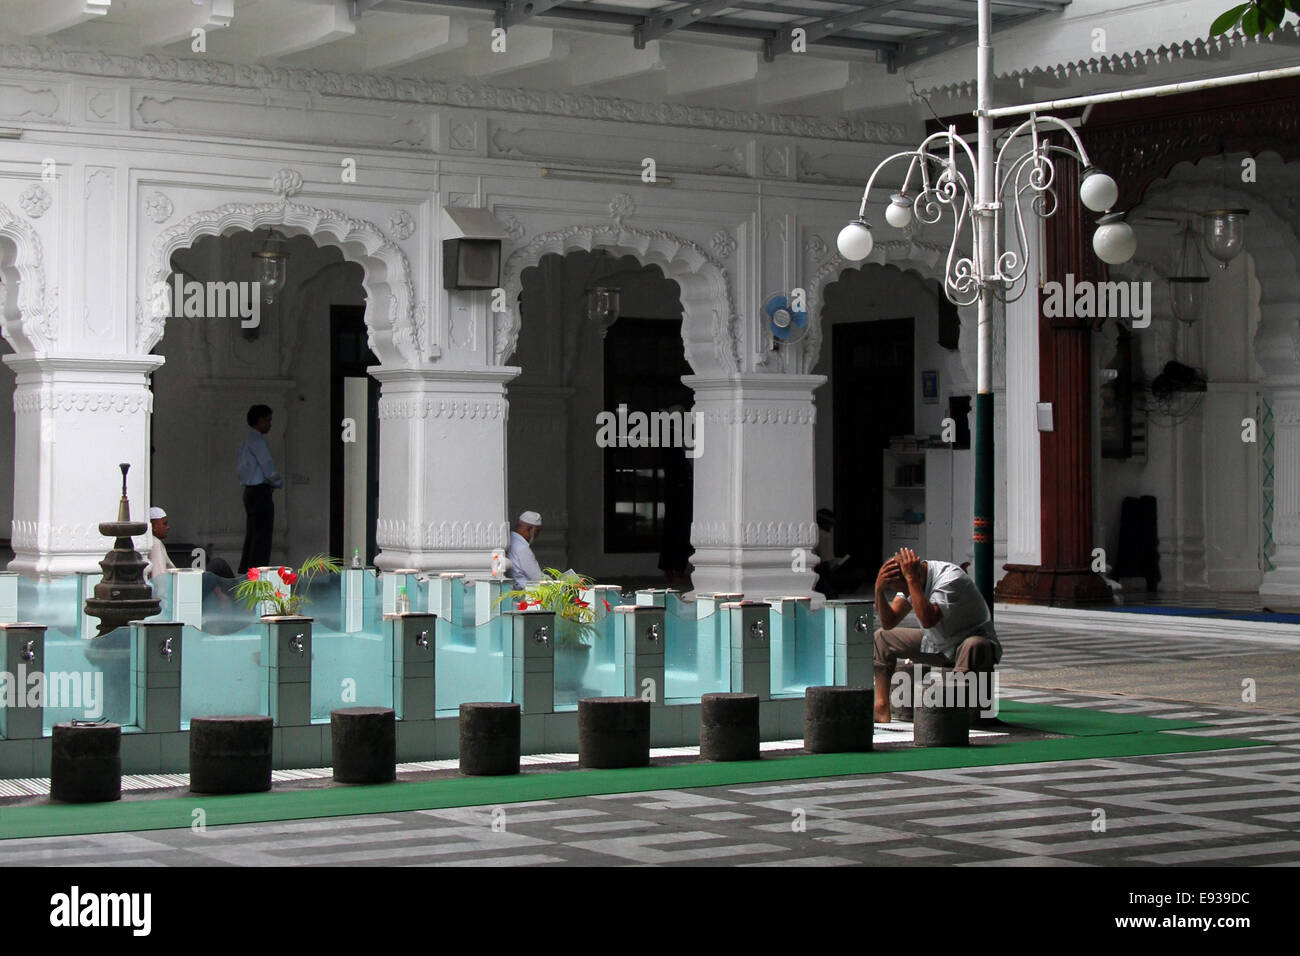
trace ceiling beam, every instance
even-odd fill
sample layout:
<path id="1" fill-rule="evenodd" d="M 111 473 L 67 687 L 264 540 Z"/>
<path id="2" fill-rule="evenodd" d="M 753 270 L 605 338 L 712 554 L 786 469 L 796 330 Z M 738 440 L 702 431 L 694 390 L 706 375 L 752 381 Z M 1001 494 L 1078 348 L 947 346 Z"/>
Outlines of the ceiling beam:
<path id="1" fill-rule="evenodd" d="M 833 34 L 847 30 L 893 9 L 910 5 L 914 0 L 884 0 L 880 2 L 845 12 L 842 15 L 787 25 L 774 33 L 765 44 L 764 55 L 769 62 L 779 55 L 793 52 L 794 30 L 802 30 L 804 39 L 809 45 Z"/>
<path id="2" fill-rule="evenodd" d="M 366 37 L 367 48 L 365 56 L 366 68 L 372 72 L 391 69 L 462 48 L 469 43 L 469 30 L 467 21 L 462 17 L 440 16 L 422 16 L 416 25 L 402 33 L 379 38 Z"/>
<path id="3" fill-rule="evenodd" d="M 619 37 L 605 43 L 592 43 L 599 38 L 593 36 L 585 38 L 582 48 L 583 57 L 571 59 L 570 85 L 576 89 L 593 87 L 663 71 L 667 69 L 658 41 L 652 41 L 641 49 L 628 49 L 625 38 Z"/>
<path id="4" fill-rule="evenodd" d="M 638 49 L 642 48 L 649 42 L 663 37 L 673 32 L 687 27 L 696 22 L 711 17 L 733 5 L 731 0 L 702 0 L 698 3 L 681 5 L 664 12 L 648 16 L 634 28 L 634 44 Z"/>
<path id="5" fill-rule="evenodd" d="M 671 96 L 685 96 L 713 89 L 720 89 L 752 82 L 759 77 L 759 53 L 736 50 L 673 47 L 661 49 L 668 68 L 666 74 L 666 95 Z"/>
<path id="6" fill-rule="evenodd" d="M 190 41 L 195 29 L 221 29 L 230 26 L 234 11 L 234 0 L 203 0 L 199 6 L 192 3 L 174 5 L 152 17 L 141 28 L 141 44 L 147 47 L 161 47 L 184 41 Z"/>
<path id="7" fill-rule="evenodd" d="M 476 77 L 498 76 L 566 58 L 570 51 L 569 41 L 566 37 L 549 28 L 524 27 L 507 35 L 505 51 L 493 52 L 486 48 L 481 54 L 474 55 L 466 72 Z M 475 42 L 482 42 L 487 39 L 485 34 Z"/>
<path id="8" fill-rule="evenodd" d="M 978 38 L 978 27 L 972 27 L 921 39 L 902 41 L 898 49 L 889 59 L 889 69 L 891 73 L 925 59 L 945 53 L 969 43 L 976 42 Z M 1052 11 L 1043 9 L 1038 12 L 996 20 L 993 24 L 993 32 L 1024 24 Z"/>
<path id="9" fill-rule="evenodd" d="M 105 15 L 111 7 L 111 0 L 44 0 L 38 3 L 27 2 L 9 16 L 5 25 L 6 29 L 24 36 L 48 36 Z"/>
<path id="10" fill-rule="evenodd" d="M 506 0 L 495 16 L 495 26 L 509 30 L 512 27 L 539 16 L 552 8 L 560 5 L 565 0 Z"/>
<path id="11" fill-rule="evenodd" d="M 263 32 L 264 44 L 262 51 L 264 56 L 272 58 L 283 57 L 313 49 L 355 35 L 357 23 L 351 18 L 346 0 L 332 0 L 327 4 L 309 8 L 299 8 L 301 13 L 290 26 L 281 30 L 269 29 Z"/>

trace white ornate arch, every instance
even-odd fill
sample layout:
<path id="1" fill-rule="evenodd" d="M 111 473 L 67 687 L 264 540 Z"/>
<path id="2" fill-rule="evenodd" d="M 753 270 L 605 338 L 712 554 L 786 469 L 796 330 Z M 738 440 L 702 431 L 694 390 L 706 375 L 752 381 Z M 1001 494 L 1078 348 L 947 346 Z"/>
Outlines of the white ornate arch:
<path id="1" fill-rule="evenodd" d="M 923 279 L 936 281 L 942 290 L 947 248 L 931 242 L 913 238 L 876 242 L 869 258 L 859 263 L 849 261 L 832 251 L 815 271 L 807 289 L 808 313 L 811 319 L 805 346 L 805 367 L 811 369 L 818 361 L 823 341 L 822 312 L 826 287 L 840 278 L 844 271 L 862 268 L 869 264 L 894 267 Z M 962 307 L 958 309 L 961 320 L 961 331 L 957 360 L 965 376 L 971 383 L 975 383 L 976 357 L 975 311 L 973 307 Z M 1005 364 L 1005 344 L 1002 337 L 1003 323 L 997 322 L 993 358 L 995 380 L 1001 381 Z"/>
<path id="2" fill-rule="evenodd" d="M 274 226 L 287 235 L 303 234 L 340 249 L 346 259 L 359 263 L 365 270 L 363 281 L 367 299 L 365 316 L 369 346 L 384 365 L 418 366 L 424 354 L 425 334 L 417 315 L 413 282 L 406 253 L 388 235 L 371 222 L 350 216 L 340 210 L 315 207 L 285 199 L 259 203 L 231 202 L 196 213 L 157 234 L 151 246 L 147 268 L 137 300 L 136 345 L 141 354 L 149 352 L 164 334 L 165 316 L 153 315 L 151 291 L 171 274 L 172 253 L 193 243 L 201 237 Z"/>
<path id="3" fill-rule="evenodd" d="M 509 255 L 504 272 L 507 311 L 496 327 L 493 346 L 494 363 L 504 365 L 515 350 L 521 325 L 519 306 L 523 270 L 537 264 L 544 255 L 605 249 L 615 254 L 634 256 L 640 263 L 659 265 L 666 278 L 674 280 L 680 288 L 683 311 L 682 335 L 687 360 L 695 374 L 739 372 L 742 331 L 725 265 L 695 242 L 663 230 L 649 230 L 627 225 L 617 216 L 614 222 L 577 225 L 539 235 Z"/>
<path id="4" fill-rule="evenodd" d="M 3 289 L 0 298 L 0 332 L 17 352 L 47 351 L 52 349 L 57 338 L 57 291 L 46 289 L 43 250 L 39 236 L 31 224 L 0 202 L 0 236 L 10 242 L 0 244 L 0 276 L 3 280 Z M 11 245 L 12 255 L 6 255 Z"/>

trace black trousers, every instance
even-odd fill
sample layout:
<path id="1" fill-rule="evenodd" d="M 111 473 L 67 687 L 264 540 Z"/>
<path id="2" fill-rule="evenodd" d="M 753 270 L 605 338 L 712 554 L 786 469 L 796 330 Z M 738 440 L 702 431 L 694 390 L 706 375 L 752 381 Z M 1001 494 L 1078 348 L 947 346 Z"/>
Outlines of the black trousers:
<path id="1" fill-rule="evenodd" d="M 261 567 L 269 564 L 271 554 L 274 517 L 273 489 L 271 485 L 244 486 L 243 499 L 246 516 L 246 529 L 238 573 L 243 576 L 250 567 Z"/>

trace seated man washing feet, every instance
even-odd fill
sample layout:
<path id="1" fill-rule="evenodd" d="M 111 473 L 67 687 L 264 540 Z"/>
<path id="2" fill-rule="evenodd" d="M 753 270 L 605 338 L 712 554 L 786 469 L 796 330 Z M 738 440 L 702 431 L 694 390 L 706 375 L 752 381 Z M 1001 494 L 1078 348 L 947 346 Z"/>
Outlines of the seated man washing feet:
<path id="1" fill-rule="evenodd" d="M 874 634 L 875 722 L 890 722 L 890 682 L 897 659 L 903 656 L 919 663 L 950 667 L 956 672 L 991 673 L 1003 652 L 995 633 L 989 608 L 972 579 L 958 566 L 944 561 L 922 560 L 909 548 L 903 548 L 879 569 L 875 591 L 875 609 L 881 626 Z M 915 613 L 921 628 L 897 627 L 910 608 Z"/>

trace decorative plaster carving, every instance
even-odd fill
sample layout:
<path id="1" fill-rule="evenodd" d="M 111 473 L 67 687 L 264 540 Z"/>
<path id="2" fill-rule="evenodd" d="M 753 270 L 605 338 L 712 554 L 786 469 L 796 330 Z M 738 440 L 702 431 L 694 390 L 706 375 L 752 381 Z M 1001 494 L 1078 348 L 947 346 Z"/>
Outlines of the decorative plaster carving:
<path id="1" fill-rule="evenodd" d="M 534 265 L 546 254 L 601 248 L 637 257 L 643 264 L 655 263 L 680 286 L 684 311 L 683 334 L 688 360 L 698 373 L 704 364 L 690 335 L 693 326 L 710 316 L 713 357 L 720 369 L 739 371 L 739 349 L 742 333 L 726 266 L 695 242 L 663 230 L 646 230 L 624 224 L 622 219 L 636 207 L 628 194 L 617 194 L 609 205 L 615 224 L 575 225 L 537 236 L 511 254 L 503 271 L 508 311 L 497 318 L 493 343 L 494 364 L 504 364 L 516 348 L 520 324 L 518 305 L 523 269 Z"/>
<path id="2" fill-rule="evenodd" d="M 296 195 L 303 189 L 303 178 L 298 170 L 290 168 L 282 168 L 273 175 L 271 182 L 272 192 L 287 199 Z"/>
<path id="3" fill-rule="evenodd" d="M 416 228 L 416 224 L 412 216 L 405 209 L 399 209 L 389 216 L 388 224 L 390 233 L 399 241 L 404 241 L 412 235 Z"/>
<path id="4" fill-rule="evenodd" d="M 792 425 L 803 426 L 816 424 L 816 411 L 813 405 L 767 405 L 763 406 L 745 405 L 739 410 L 729 407 L 724 410 L 700 409 L 697 405 L 697 413 L 702 415 L 703 424 L 750 425 Z"/>
<path id="5" fill-rule="evenodd" d="M 144 207 L 145 215 L 153 222 L 160 225 L 170 219 L 174 211 L 174 204 L 164 193 L 153 191 L 145 196 Z"/>
<path id="6" fill-rule="evenodd" d="M 29 390 L 22 388 L 15 391 L 13 402 L 15 414 L 29 414 L 47 411 L 130 414 L 152 411 L 152 392 L 143 388 L 126 392 L 116 391 L 63 391 Z"/>
<path id="7" fill-rule="evenodd" d="M 470 151 L 475 149 L 477 139 L 475 126 L 472 122 L 454 121 L 450 124 L 449 135 L 449 145 L 454 149 L 464 151 Z"/>
<path id="8" fill-rule="evenodd" d="M 824 261 L 829 252 L 829 248 L 823 238 L 818 234 L 812 234 L 806 239 L 804 248 L 805 256 L 814 264 L 819 264 Z"/>
<path id="9" fill-rule="evenodd" d="M 735 252 L 737 245 L 736 240 L 727 229 L 718 229 L 711 238 L 711 243 L 714 253 L 722 260 L 730 259 Z"/>
<path id="10" fill-rule="evenodd" d="M 742 524 L 731 522 L 706 522 L 694 521 L 691 530 L 691 543 L 697 547 L 731 547 L 737 545 L 765 546 L 782 548 L 811 547 L 817 543 L 817 527 L 815 522 L 747 522 Z"/>
<path id="11" fill-rule="evenodd" d="M 763 173 L 769 177 L 784 178 L 789 175 L 789 153 L 787 148 L 783 146 L 765 146 L 763 150 Z"/>
<path id="12" fill-rule="evenodd" d="M 14 243 L 17 251 L 12 268 L 17 275 L 16 303 L 19 316 L 17 323 L 6 318 L 7 309 L 0 307 L 0 331 L 17 351 L 41 351 L 50 349 L 57 338 L 58 327 L 57 306 L 58 297 L 57 288 L 46 290 L 42 244 L 39 235 L 28 221 L 19 217 L 0 202 L 0 234 Z M 6 292 L 6 300 L 12 293 Z"/>
<path id="13" fill-rule="evenodd" d="M 786 217 L 781 216 L 767 218 L 764 222 L 764 235 L 765 239 L 775 239 L 784 244 L 786 240 Z"/>
<path id="14" fill-rule="evenodd" d="M 521 240 L 526 232 L 525 228 L 519 220 L 513 215 L 506 215 L 499 218 L 504 229 L 513 241 L 517 242 Z"/>
<path id="15" fill-rule="evenodd" d="M 113 122 L 116 118 L 117 97 L 113 90 L 93 87 L 88 87 L 86 91 L 86 119 L 93 122 Z"/>
<path id="16" fill-rule="evenodd" d="M 100 534 L 97 523 L 83 524 L 69 524 L 53 526 L 48 523 L 14 519 L 11 523 L 12 548 L 16 551 L 57 551 L 102 552 L 107 550 L 112 539 Z"/>
<path id="17" fill-rule="evenodd" d="M 506 403 L 504 399 L 481 400 L 414 399 L 381 397 L 378 410 L 379 420 L 405 420 L 434 418 L 481 420 L 496 420 L 506 415 Z"/>
<path id="18" fill-rule="evenodd" d="M 158 234 L 152 243 L 149 255 L 150 266 L 137 298 L 136 349 L 147 354 L 162 337 L 165 317 L 152 315 L 150 290 L 169 276 L 171 254 L 192 244 L 203 235 L 221 235 L 232 229 L 241 227 L 250 231 L 270 225 L 295 228 L 340 248 L 348 260 L 357 262 L 365 268 L 363 283 L 367 293 L 366 321 L 370 348 L 385 362 L 393 360 L 393 352 L 411 365 L 420 363 L 425 350 L 425 329 L 416 319 L 414 287 L 408 260 L 401 248 L 373 223 L 347 215 L 340 210 L 317 208 L 285 199 L 278 202 L 253 203 L 232 202 L 192 214 Z M 387 302 L 386 315 L 380 304 Z"/>
<path id="19" fill-rule="evenodd" d="M 416 551 L 443 550 L 489 550 L 500 547 L 509 539 L 509 528 L 506 522 L 432 522 L 422 525 L 401 519 L 378 519 L 376 530 L 376 542 L 381 548 Z"/>
<path id="20" fill-rule="evenodd" d="M 472 207 L 477 206 L 478 202 L 476 193 L 456 192 L 447 192 L 447 205 L 455 207 Z"/>
<path id="21" fill-rule="evenodd" d="M 48 209 L 52 202 L 52 196 L 38 183 L 33 183 L 22 192 L 19 198 L 19 204 L 30 219 L 39 219 Z"/>

